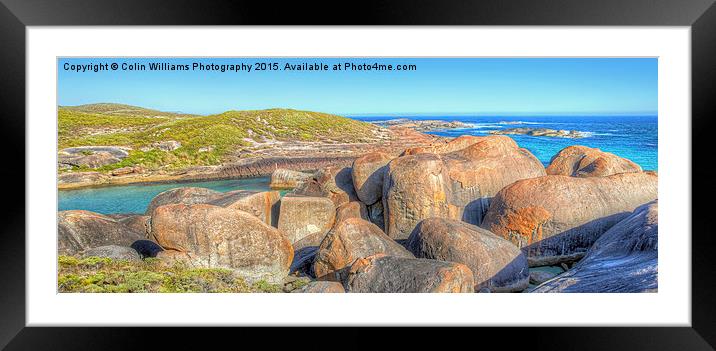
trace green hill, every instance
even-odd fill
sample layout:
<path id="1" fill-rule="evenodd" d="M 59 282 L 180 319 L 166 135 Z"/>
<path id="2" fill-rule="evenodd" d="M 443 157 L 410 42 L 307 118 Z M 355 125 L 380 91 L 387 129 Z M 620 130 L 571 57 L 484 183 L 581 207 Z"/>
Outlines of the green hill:
<path id="1" fill-rule="evenodd" d="M 60 108 L 65 110 L 86 113 L 94 113 L 108 115 L 117 115 L 139 117 L 169 117 L 173 118 L 180 117 L 196 117 L 199 115 L 166 112 L 129 105 L 112 103 L 97 103 L 95 104 L 90 104 L 74 106 L 65 106 Z"/>
<path id="2" fill-rule="evenodd" d="M 220 114 L 205 116 L 196 116 L 157 111 L 132 106 L 115 104 L 95 104 L 70 107 L 58 107 L 58 143 L 60 149 L 75 146 L 107 145 L 132 147 L 131 155 L 119 163 L 103 167 L 99 170 L 108 170 L 131 165 L 140 165 L 150 168 L 166 168 L 175 169 L 195 165 L 219 165 L 228 155 L 239 150 L 254 147 L 255 142 L 261 143 L 272 140 L 287 141 L 293 140 L 302 141 L 366 142 L 372 141 L 373 132 L 377 127 L 371 124 L 329 114 L 287 109 L 277 109 L 242 111 L 228 111 Z M 178 141 L 182 146 L 172 151 L 162 151 L 152 147 L 155 143 L 164 141 Z"/>

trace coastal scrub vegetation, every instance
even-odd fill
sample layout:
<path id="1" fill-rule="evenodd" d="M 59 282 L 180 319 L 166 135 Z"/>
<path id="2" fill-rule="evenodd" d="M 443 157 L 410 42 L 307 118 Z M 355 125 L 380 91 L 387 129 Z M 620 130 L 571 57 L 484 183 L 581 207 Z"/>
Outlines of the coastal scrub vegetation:
<path id="1" fill-rule="evenodd" d="M 116 260 L 108 258 L 90 257 L 81 259 L 71 256 L 59 255 L 58 260 L 58 292 L 103 293 L 130 293 L 134 292 L 143 293 L 247 293 L 251 292 L 276 293 L 282 291 L 282 286 L 261 281 L 251 284 L 234 274 L 231 270 L 218 268 L 193 268 L 178 263 L 169 265 L 158 260 L 150 258 L 140 261 Z"/>
<path id="2" fill-rule="evenodd" d="M 374 125 L 331 114 L 287 109 L 277 109 L 242 111 L 228 111 L 217 115 L 201 116 L 163 112 L 125 105 L 113 104 L 94 104 L 71 107 L 58 107 L 58 137 L 59 149 L 78 146 L 124 146 L 132 148 L 130 155 L 121 162 L 102 167 L 98 171 L 107 171 L 127 166 L 137 165 L 149 168 L 179 169 L 196 165 L 218 165 L 235 152 L 273 141 L 307 141 L 370 142 Z M 170 151 L 162 150 L 153 146 L 164 141 L 175 141 L 181 143 L 180 147 Z"/>

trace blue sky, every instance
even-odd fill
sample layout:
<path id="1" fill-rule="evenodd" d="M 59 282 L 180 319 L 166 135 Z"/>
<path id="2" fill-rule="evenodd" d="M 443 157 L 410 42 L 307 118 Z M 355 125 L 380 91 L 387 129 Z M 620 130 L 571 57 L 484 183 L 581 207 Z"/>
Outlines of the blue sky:
<path id="1" fill-rule="evenodd" d="M 276 108 L 290 108 L 348 115 L 387 114 L 473 114 L 496 115 L 581 114 L 657 114 L 657 58 L 392 58 L 330 59 L 318 58 L 282 59 L 276 58 L 194 59 L 190 58 L 172 59 L 163 58 L 151 59 L 58 59 L 58 104 L 66 106 L 102 102 L 115 102 L 168 111 L 202 114 L 210 114 L 233 110 Z M 124 71 L 77 72 L 64 70 L 64 64 L 115 63 L 138 63 L 161 62 L 190 65 L 196 61 L 204 63 L 227 64 L 277 62 L 281 68 L 285 63 L 318 62 L 329 64 L 329 71 L 318 72 L 276 71 L 227 72 L 188 71 Z M 369 71 L 331 71 L 332 65 L 346 63 L 415 64 L 418 70 L 385 72 Z"/>

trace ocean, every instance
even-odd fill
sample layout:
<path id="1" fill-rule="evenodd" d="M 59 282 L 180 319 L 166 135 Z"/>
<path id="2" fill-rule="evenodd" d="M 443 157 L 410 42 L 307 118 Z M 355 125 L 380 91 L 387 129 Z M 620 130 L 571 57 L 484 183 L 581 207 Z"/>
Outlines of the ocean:
<path id="1" fill-rule="evenodd" d="M 550 162 L 551 158 L 565 147 L 573 145 L 582 145 L 603 150 L 631 160 L 646 170 L 658 171 L 658 116 L 552 116 L 518 117 L 512 116 L 500 117 L 460 116 L 394 116 L 349 116 L 358 120 L 377 123 L 400 118 L 415 120 L 435 120 L 458 121 L 471 125 L 467 128 L 432 131 L 428 133 L 441 136 L 456 137 L 463 135 L 486 136 L 491 131 L 517 127 L 544 128 L 563 130 L 575 130 L 584 133 L 586 137 L 573 139 L 569 138 L 516 135 L 509 135 L 521 147 L 531 151 L 546 167 Z"/>

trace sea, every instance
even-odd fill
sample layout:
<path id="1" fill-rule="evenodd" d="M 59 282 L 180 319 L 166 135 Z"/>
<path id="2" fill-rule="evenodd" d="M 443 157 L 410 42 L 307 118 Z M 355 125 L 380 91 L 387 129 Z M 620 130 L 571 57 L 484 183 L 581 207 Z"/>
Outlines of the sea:
<path id="1" fill-rule="evenodd" d="M 658 171 L 658 116 L 534 116 L 530 117 L 504 116 L 485 117 L 481 116 L 425 116 L 387 116 L 372 115 L 370 116 L 348 116 L 358 120 L 380 124 L 396 119 L 461 121 L 466 124 L 467 128 L 436 130 L 429 133 L 441 136 L 456 137 L 463 135 L 489 136 L 490 131 L 519 127 L 544 128 L 563 130 L 575 130 L 581 132 L 585 137 L 577 139 L 521 135 L 510 135 L 521 147 L 531 151 L 546 167 L 554 155 L 564 148 L 571 145 L 582 145 L 600 149 L 634 161 L 645 170 Z M 234 190 L 267 190 L 269 186 L 269 178 L 261 178 L 138 185 L 127 185 L 69 190 L 59 190 L 58 195 L 58 210 L 87 210 L 104 214 L 127 213 L 143 213 L 153 197 L 163 191 L 178 187 L 186 186 L 203 187 L 224 192 Z"/>
<path id="2" fill-rule="evenodd" d="M 485 136 L 494 131 L 511 128 L 545 128 L 559 130 L 575 130 L 580 132 L 586 137 L 574 139 L 570 138 L 518 135 L 509 135 L 521 147 L 530 151 L 547 167 L 552 157 L 565 147 L 573 145 L 582 145 L 600 149 L 631 160 L 646 170 L 658 171 L 658 116 L 641 116 L 543 116 L 529 117 L 509 116 L 505 117 L 455 116 L 351 116 L 356 119 L 381 125 L 387 121 L 403 118 L 414 120 L 434 120 L 457 121 L 467 124 L 467 128 L 436 130 L 428 133 L 441 136 L 456 137 L 463 135 Z"/>

